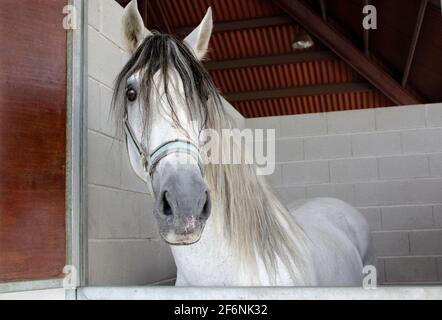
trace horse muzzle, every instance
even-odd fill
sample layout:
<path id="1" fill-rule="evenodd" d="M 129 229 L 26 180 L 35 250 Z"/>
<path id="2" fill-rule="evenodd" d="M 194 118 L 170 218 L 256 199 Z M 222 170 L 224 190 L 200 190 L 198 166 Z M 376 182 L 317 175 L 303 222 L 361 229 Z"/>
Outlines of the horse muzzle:
<path id="1" fill-rule="evenodd" d="M 172 245 L 188 245 L 197 242 L 200 238 L 204 229 L 205 224 L 210 215 L 211 207 L 210 195 L 206 185 L 199 172 L 194 166 L 184 168 L 182 167 L 174 172 L 168 171 L 169 174 L 165 177 L 163 175 L 163 181 L 157 190 L 154 211 L 156 217 L 159 224 L 160 234 L 165 241 Z"/>
<path id="2" fill-rule="evenodd" d="M 202 221 L 194 222 L 189 221 L 182 223 L 178 226 L 170 228 L 166 234 L 162 234 L 164 241 L 171 245 L 190 245 L 195 243 L 199 241 L 201 237 L 205 224 L 205 220 L 203 223 Z M 193 220 L 192 218 L 188 220 Z"/>

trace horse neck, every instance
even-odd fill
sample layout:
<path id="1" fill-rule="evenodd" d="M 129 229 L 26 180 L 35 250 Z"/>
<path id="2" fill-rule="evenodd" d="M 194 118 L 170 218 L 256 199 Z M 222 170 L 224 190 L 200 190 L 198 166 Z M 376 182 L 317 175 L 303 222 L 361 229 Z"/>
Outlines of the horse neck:
<path id="1" fill-rule="evenodd" d="M 224 214 L 214 207 L 206 224 L 200 240 L 195 244 L 188 246 L 171 246 L 172 253 L 177 267 L 177 277 L 181 285 L 218 286 L 223 286 L 227 285 L 234 286 L 243 284 L 246 285 L 246 277 L 240 276 L 238 272 L 238 264 L 235 257 L 235 253 L 223 233 L 222 227 L 217 222 L 217 217 Z"/>

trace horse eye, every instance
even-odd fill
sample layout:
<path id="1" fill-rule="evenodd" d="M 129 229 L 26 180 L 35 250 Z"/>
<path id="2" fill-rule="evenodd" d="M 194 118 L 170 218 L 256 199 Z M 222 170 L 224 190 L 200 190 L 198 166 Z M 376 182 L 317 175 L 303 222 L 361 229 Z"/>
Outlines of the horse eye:
<path id="1" fill-rule="evenodd" d="M 135 90 L 131 88 L 129 88 L 126 92 L 127 99 L 131 102 L 135 101 L 137 98 L 137 94 L 136 90 Z"/>

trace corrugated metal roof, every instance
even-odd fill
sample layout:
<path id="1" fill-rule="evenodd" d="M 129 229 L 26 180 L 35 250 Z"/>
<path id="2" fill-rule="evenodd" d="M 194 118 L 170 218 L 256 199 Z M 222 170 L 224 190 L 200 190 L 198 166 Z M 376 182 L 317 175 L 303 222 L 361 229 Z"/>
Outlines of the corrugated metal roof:
<path id="1" fill-rule="evenodd" d="M 325 60 L 287 64 L 274 65 L 211 71 L 212 77 L 223 93 L 229 93 L 241 91 L 249 91 L 275 89 L 279 89 L 293 87 L 299 87 L 315 85 L 344 83 L 351 82 L 357 82 L 361 81 L 361 77 L 342 61 L 337 59 Z"/>
<path id="2" fill-rule="evenodd" d="M 295 63 L 286 63 L 282 61 L 276 64 L 259 66 L 239 67 L 233 69 L 215 70 L 210 71 L 214 81 L 222 93 L 227 95 L 233 93 L 334 84 L 342 84 L 360 82 L 364 81 L 354 70 L 339 58 L 333 58 Z M 292 45 L 301 29 L 297 24 L 284 24 L 279 25 L 227 31 L 217 32 L 212 36 L 208 58 L 211 62 L 269 56 L 303 52 L 324 50 L 324 46 L 315 39 L 315 45 L 308 50 L 293 50 Z M 349 92 L 308 96 L 233 102 L 234 107 L 246 117 L 257 117 L 296 114 L 380 107 L 394 104 L 375 88 L 371 90 L 360 92 Z M 214 23 L 278 16 L 284 14 L 268 0 L 163 0 L 161 3 L 167 17 L 169 25 L 175 29 L 198 25 L 210 5 L 213 9 Z"/>
<path id="3" fill-rule="evenodd" d="M 211 41 L 209 58 L 213 60 L 222 60 L 235 59 L 249 57 L 290 53 L 294 51 L 291 46 L 294 41 L 299 29 L 299 26 L 285 25 L 271 27 L 250 29 L 228 32 L 215 33 L 212 37 Z"/>
<path id="4" fill-rule="evenodd" d="M 281 10 L 267 0 L 162 0 L 161 2 L 166 12 L 170 23 L 174 28 L 179 27 L 198 25 L 209 7 L 212 7 L 213 13 L 214 21 L 218 22 L 248 19 L 259 17 L 266 17 L 281 14 Z"/>

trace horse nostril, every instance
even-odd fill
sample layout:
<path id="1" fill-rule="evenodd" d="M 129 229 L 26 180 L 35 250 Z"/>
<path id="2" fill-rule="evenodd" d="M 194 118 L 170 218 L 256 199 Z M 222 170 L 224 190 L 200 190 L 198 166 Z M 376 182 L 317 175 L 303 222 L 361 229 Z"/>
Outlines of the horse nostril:
<path id="1" fill-rule="evenodd" d="M 162 198 L 163 209 L 162 211 L 164 215 L 169 216 L 173 214 L 172 209 L 170 205 L 168 200 L 167 199 L 167 191 L 163 193 L 163 200 Z"/>
<path id="2" fill-rule="evenodd" d="M 210 215 L 211 207 L 211 202 L 209 192 L 206 191 L 206 198 L 205 203 L 202 210 L 201 215 L 206 218 Z"/>

